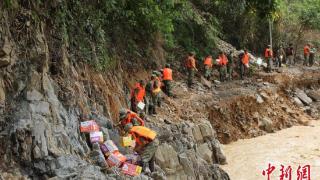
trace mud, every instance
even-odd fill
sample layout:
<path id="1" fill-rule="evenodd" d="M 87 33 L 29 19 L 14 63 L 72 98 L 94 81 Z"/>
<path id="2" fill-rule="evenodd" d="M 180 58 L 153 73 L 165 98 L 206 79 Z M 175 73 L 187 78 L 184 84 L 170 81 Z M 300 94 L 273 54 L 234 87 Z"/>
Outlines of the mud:
<path id="1" fill-rule="evenodd" d="M 286 167 L 290 165 L 292 168 L 292 179 L 297 179 L 297 170 L 298 166 L 311 165 L 311 179 L 320 179 L 320 137 L 318 136 L 320 129 L 320 121 L 313 121 L 307 126 L 297 126 L 270 134 L 250 139 L 245 139 L 225 145 L 223 147 L 225 153 L 228 158 L 228 164 L 221 167 L 230 175 L 231 179 L 244 180 L 264 180 L 268 177 L 261 174 L 263 170 L 267 169 L 269 163 L 276 167 L 276 168 L 272 174 L 271 179 L 279 179 L 281 164 Z"/>

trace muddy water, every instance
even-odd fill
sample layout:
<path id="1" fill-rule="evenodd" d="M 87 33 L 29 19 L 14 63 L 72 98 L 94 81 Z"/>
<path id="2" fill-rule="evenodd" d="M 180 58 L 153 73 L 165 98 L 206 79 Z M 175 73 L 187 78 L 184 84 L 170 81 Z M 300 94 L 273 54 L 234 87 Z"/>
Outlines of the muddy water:
<path id="1" fill-rule="evenodd" d="M 267 176 L 262 175 L 263 170 L 267 169 L 269 163 L 275 167 L 275 169 L 271 175 L 271 180 L 279 180 L 281 165 L 292 167 L 292 178 L 293 180 L 297 179 L 297 170 L 299 166 L 310 165 L 311 167 L 311 180 L 320 180 L 320 121 L 312 121 L 309 126 L 297 126 L 274 133 L 259 137 L 250 139 L 240 140 L 224 146 L 223 148 L 228 161 L 227 165 L 221 167 L 228 172 L 232 180 L 267 180 Z"/>

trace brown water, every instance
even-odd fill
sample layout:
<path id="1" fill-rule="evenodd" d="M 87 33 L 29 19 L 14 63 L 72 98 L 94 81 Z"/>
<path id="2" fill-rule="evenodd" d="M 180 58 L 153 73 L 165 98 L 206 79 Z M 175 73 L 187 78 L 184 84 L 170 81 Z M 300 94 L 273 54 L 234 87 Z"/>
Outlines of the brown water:
<path id="1" fill-rule="evenodd" d="M 262 176 L 262 171 L 268 168 L 269 163 L 276 168 L 271 175 L 271 180 L 279 180 L 281 164 L 286 167 L 290 165 L 292 168 L 292 180 L 297 180 L 297 170 L 299 166 L 310 165 L 311 167 L 311 180 L 320 180 L 320 121 L 312 121 L 309 126 L 297 126 L 274 133 L 250 139 L 239 140 L 230 144 L 224 146 L 223 148 L 228 161 L 227 165 L 221 167 L 228 172 L 232 180 L 267 180 L 267 176 Z"/>

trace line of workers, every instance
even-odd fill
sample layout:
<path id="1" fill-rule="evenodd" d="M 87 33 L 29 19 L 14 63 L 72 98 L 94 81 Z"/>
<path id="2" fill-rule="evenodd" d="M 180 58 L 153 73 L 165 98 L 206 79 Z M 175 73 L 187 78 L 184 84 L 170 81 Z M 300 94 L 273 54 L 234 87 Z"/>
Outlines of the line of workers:
<path id="1" fill-rule="evenodd" d="M 152 173 L 155 169 L 154 163 L 155 159 L 155 153 L 159 144 L 158 138 L 151 135 L 152 130 L 145 126 L 145 114 L 153 115 L 156 114 L 156 108 L 161 106 L 161 92 L 163 91 L 167 96 L 171 97 L 173 96 L 171 91 L 173 78 L 172 77 L 172 69 L 170 68 L 170 64 L 166 64 L 162 70 L 152 72 L 151 79 L 146 83 L 142 80 L 135 84 L 131 92 L 131 110 L 125 109 L 121 109 L 119 113 L 119 120 L 120 118 L 119 126 L 123 134 L 130 134 L 134 139 L 136 144 L 134 149 L 141 157 L 141 165 L 144 173 Z M 281 66 L 282 62 L 290 65 L 295 63 L 293 56 L 294 56 L 294 51 L 291 43 L 290 46 L 285 51 L 281 46 L 275 56 L 269 45 L 265 50 L 264 56 L 267 63 L 267 71 L 271 73 L 271 65 L 275 62 L 276 66 Z M 227 79 L 232 79 L 233 58 L 231 50 L 227 55 L 225 52 L 220 52 L 217 60 L 217 65 L 219 66 L 220 78 L 221 82 Z M 192 87 L 194 75 L 198 70 L 196 66 L 195 53 L 190 52 L 185 60 L 184 65 L 187 70 L 188 77 L 187 82 L 188 86 Z M 243 78 L 249 67 L 250 56 L 246 48 L 238 57 L 241 78 Z M 203 59 L 204 71 L 204 77 L 210 79 L 212 73 L 213 61 L 212 56 L 208 55 Z M 307 65 L 310 60 L 313 61 L 314 56 L 310 44 L 307 44 L 304 49 L 304 65 Z M 140 106 L 142 101 L 144 106 Z"/>

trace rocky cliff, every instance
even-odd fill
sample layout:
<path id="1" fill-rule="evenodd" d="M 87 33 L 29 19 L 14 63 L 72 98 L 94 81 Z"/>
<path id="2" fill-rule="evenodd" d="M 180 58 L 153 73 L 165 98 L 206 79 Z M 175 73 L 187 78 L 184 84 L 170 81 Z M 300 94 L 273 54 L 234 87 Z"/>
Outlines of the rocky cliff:
<path id="1" fill-rule="evenodd" d="M 34 19 L 32 11 L 22 9 L 14 12 L 1 9 L 0 16 L 0 106 L 0 178 L 6 179 L 128 179 L 116 170 L 99 166 L 96 149 L 90 145 L 86 136 L 80 133 L 79 126 L 83 115 L 95 111 L 95 118 L 104 133 L 105 139 L 119 140 L 119 135 L 113 124 L 118 121 L 117 113 L 120 107 L 126 107 L 130 84 L 136 78 L 131 73 L 122 69 L 120 64 L 113 70 L 105 72 L 98 72 L 85 63 L 68 48 L 68 42 L 59 40 L 59 32 L 55 32 L 46 21 Z M 149 176 L 143 175 L 133 178 L 138 179 L 229 179 L 228 175 L 217 166 L 226 162 L 214 129 L 205 117 L 200 119 L 173 121 L 168 114 L 165 121 L 155 117 L 146 124 L 157 131 L 161 143 L 156 155 L 157 171 Z"/>

